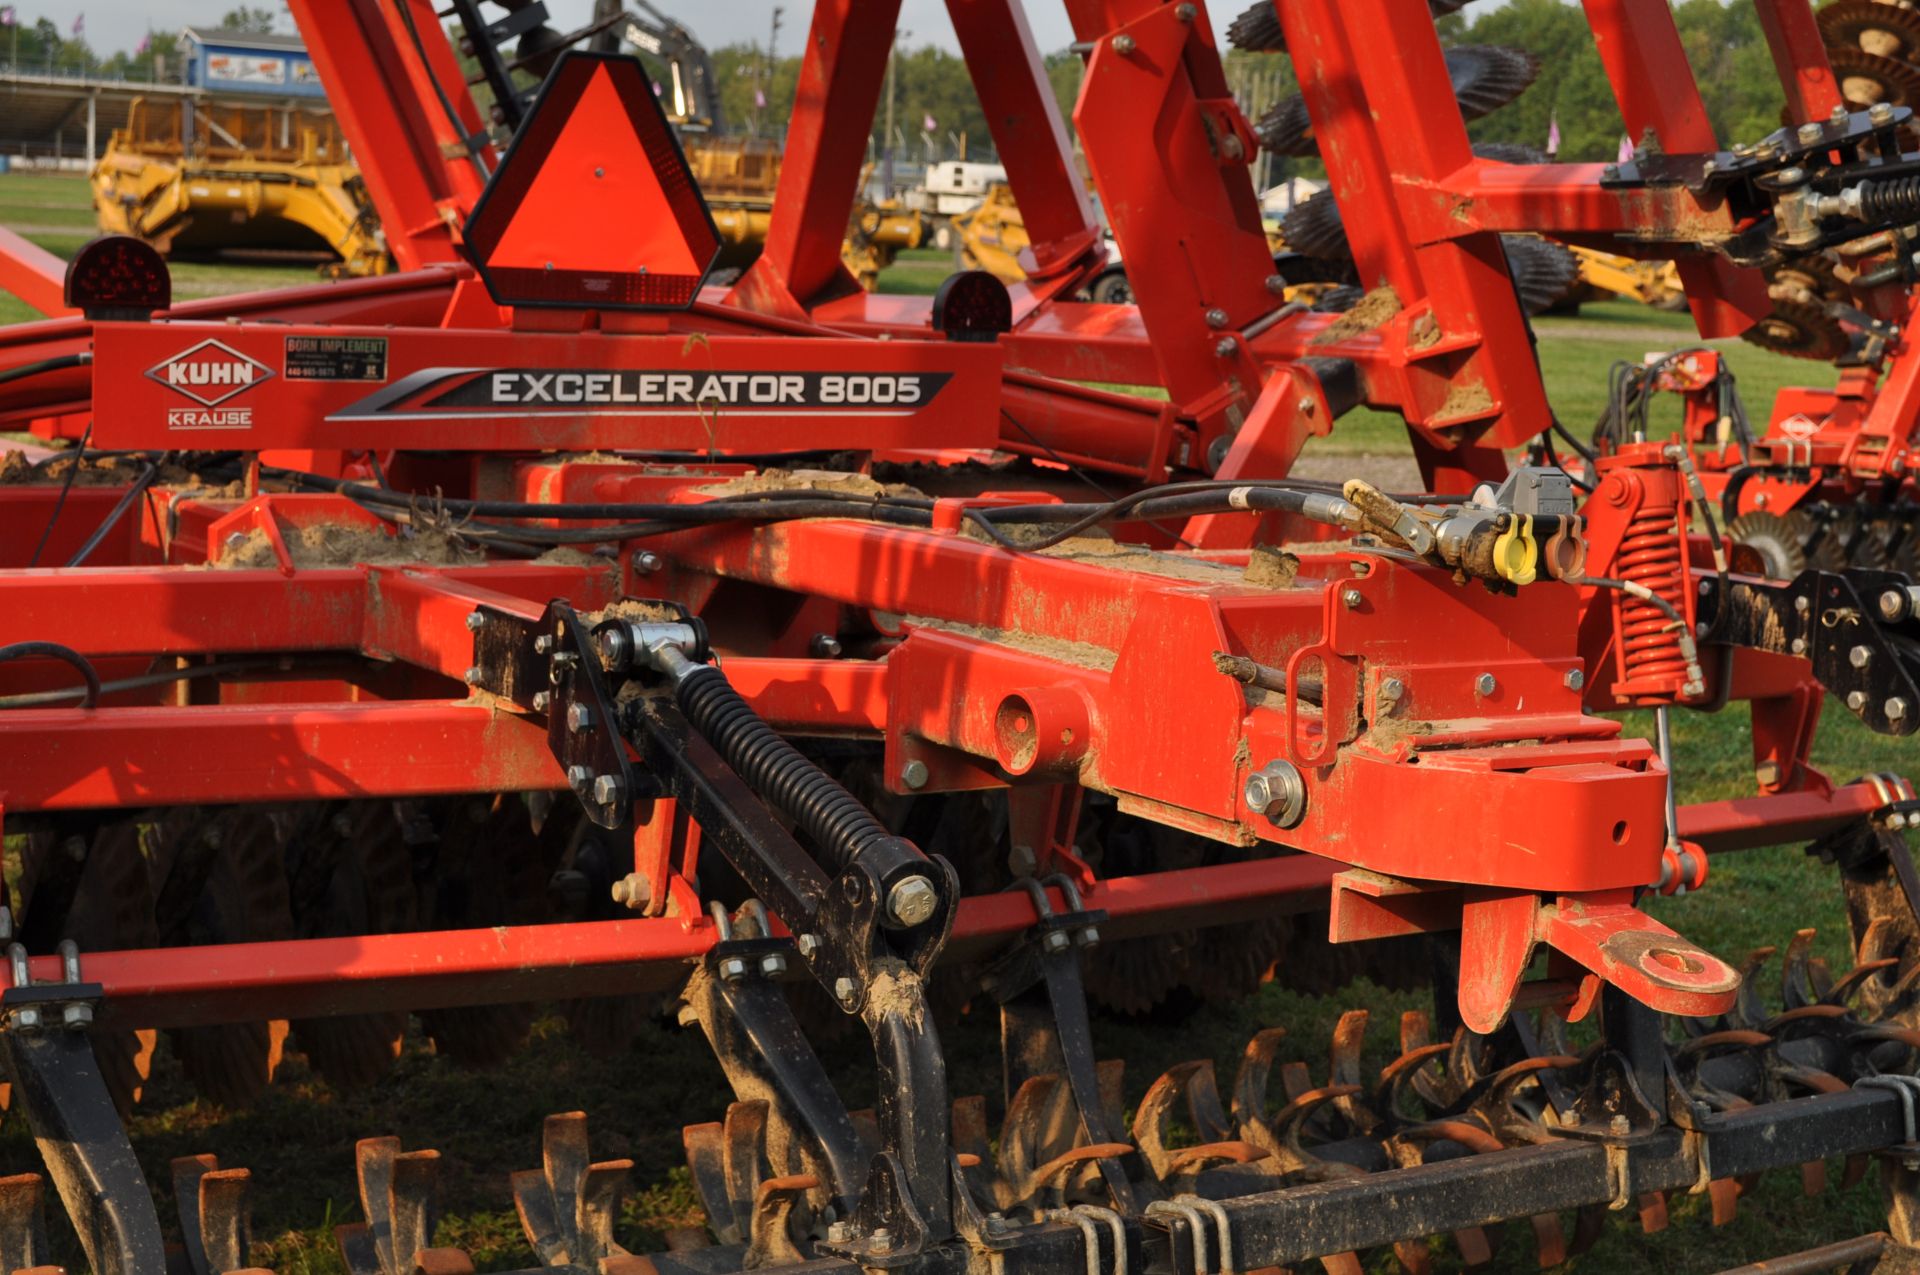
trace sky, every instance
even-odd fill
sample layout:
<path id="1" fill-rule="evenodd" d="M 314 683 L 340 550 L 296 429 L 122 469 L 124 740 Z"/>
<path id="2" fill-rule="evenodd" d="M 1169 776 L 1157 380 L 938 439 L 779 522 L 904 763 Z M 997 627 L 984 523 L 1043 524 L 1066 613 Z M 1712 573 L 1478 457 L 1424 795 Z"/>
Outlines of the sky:
<path id="1" fill-rule="evenodd" d="M 101 54 L 131 49 L 147 30 L 216 23 L 239 0 L 61 0 L 51 4 L 28 1 L 17 6 L 25 23 L 45 16 L 67 32 L 78 14 L 85 16 L 85 38 Z M 709 48 L 746 40 L 764 46 L 774 5 L 767 0 L 654 0 L 657 8 L 687 25 Z M 930 44 L 957 51 L 944 0 L 902 0 L 900 27 L 910 48 Z M 1035 37 L 1043 52 L 1064 48 L 1071 40 L 1071 31 L 1060 0 L 1029 0 L 1026 6 Z M 798 54 L 811 9 L 809 0 L 786 0 L 778 47 L 780 55 Z M 547 0 L 557 25 L 579 24 L 591 10 L 591 0 Z M 1208 7 L 1217 35 L 1248 0 L 1214 0 Z M 293 29 L 283 10 L 282 29 Z"/>

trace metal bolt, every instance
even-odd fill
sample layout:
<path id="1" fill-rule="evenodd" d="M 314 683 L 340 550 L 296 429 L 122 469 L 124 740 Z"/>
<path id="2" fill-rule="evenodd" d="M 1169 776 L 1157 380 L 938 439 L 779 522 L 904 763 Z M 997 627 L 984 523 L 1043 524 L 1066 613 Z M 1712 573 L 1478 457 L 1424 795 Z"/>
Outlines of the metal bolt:
<path id="1" fill-rule="evenodd" d="M 543 634 L 535 638 L 533 646 L 536 654 L 546 654 L 552 651 L 556 642 L 552 635 Z"/>
<path id="2" fill-rule="evenodd" d="M 1008 1222 L 1001 1213 L 995 1212 L 988 1214 L 984 1220 L 986 1233 L 993 1235 L 1003 1234 L 1007 1230 Z"/>
<path id="3" fill-rule="evenodd" d="M 1341 594 L 1341 600 L 1343 605 L 1350 610 L 1358 609 L 1364 600 L 1363 594 L 1357 589 L 1349 587 L 1343 590 Z"/>
<path id="4" fill-rule="evenodd" d="M 903 764 L 900 775 L 901 781 L 908 789 L 917 790 L 925 786 L 930 777 L 928 768 L 923 761 L 915 759 Z"/>
<path id="5" fill-rule="evenodd" d="M 596 167 L 594 171 L 595 178 L 604 178 L 605 174 L 605 170 L 604 167 Z"/>
<path id="6" fill-rule="evenodd" d="M 1811 144 L 1819 142 L 1823 135 L 1822 126 L 1816 122 L 1810 122 L 1798 127 L 1796 138 L 1803 144 Z"/>
<path id="7" fill-rule="evenodd" d="M 68 1030 L 77 1031 L 85 1030 L 92 1024 L 94 1017 L 92 1006 L 81 1003 L 73 1003 L 65 1006 L 62 1015 L 63 1026 Z"/>
<path id="8" fill-rule="evenodd" d="M 1385 677 L 1380 683 L 1376 695 L 1377 713 L 1381 716 L 1391 715 L 1397 708 L 1405 693 L 1405 684 L 1401 679 L 1394 677 Z"/>
<path id="9" fill-rule="evenodd" d="M 1077 939 L 1080 946 L 1087 949 L 1091 949 L 1100 945 L 1101 937 L 1097 927 L 1089 925 L 1080 929 Z"/>
<path id="10" fill-rule="evenodd" d="M 1898 588 L 1889 588 L 1882 593 L 1879 600 L 1879 610 L 1884 620 L 1897 621 L 1903 618 L 1909 605 L 1906 590 Z"/>
<path id="11" fill-rule="evenodd" d="M 1498 688 L 1497 679 L 1489 672 L 1482 672 L 1475 678 L 1474 687 L 1477 694 L 1482 697 L 1488 697 L 1494 694 Z"/>
<path id="12" fill-rule="evenodd" d="M 768 977 L 777 977 L 784 974 L 787 969 L 787 963 L 784 957 L 778 953 L 772 953 L 764 957 L 760 963 L 760 967 L 762 974 Z"/>
<path id="13" fill-rule="evenodd" d="M 1837 125 L 1843 125 L 1849 122 L 1849 113 L 1845 105 L 1836 104 L 1831 110 L 1829 118 L 1830 122 Z"/>
<path id="14" fill-rule="evenodd" d="M 826 633 L 816 633 L 809 641 L 809 652 L 816 659 L 837 659 L 843 654 L 843 646 L 837 637 Z"/>
<path id="15" fill-rule="evenodd" d="M 619 776 L 612 774 L 605 774 L 597 777 L 593 782 L 593 796 L 596 803 L 603 805 L 618 805 L 623 797 L 624 788 Z"/>
<path id="16" fill-rule="evenodd" d="M 1054 930 L 1048 932 L 1043 939 L 1043 947 L 1049 952 L 1058 952 L 1066 950 L 1072 941 L 1069 936 L 1064 930 Z"/>
<path id="17" fill-rule="evenodd" d="M 1616 1136 L 1623 1136 L 1629 1133 L 1631 1127 L 1628 1118 L 1624 1115 L 1614 1115 L 1611 1120 L 1609 1127 L 1612 1134 Z"/>
<path id="18" fill-rule="evenodd" d="M 1796 185 L 1805 180 L 1804 170 L 1799 167 L 1795 166 L 1782 170 L 1778 176 L 1778 180 L 1785 185 Z"/>
<path id="19" fill-rule="evenodd" d="M 573 765 L 567 769 L 566 776 L 570 784 L 577 788 L 587 786 L 595 780 L 595 774 L 591 769 L 583 765 Z"/>
<path id="20" fill-rule="evenodd" d="M 887 904 L 889 914 L 898 925 L 913 927 L 924 923 L 934 915 L 939 898 L 930 880 L 925 876 L 916 874 L 900 880 L 889 890 Z"/>
<path id="21" fill-rule="evenodd" d="M 1846 698 L 1847 706 L 1852 710 L 1858 712 L 1864 708 L 1867 702 L 1867 696 L 1865 692 L 1858 690 L 1850 691 Z"/>
<path id="22" fill-rule="evenodd" d="M 1302 396 L 1296 403 L 1295 407 L 1297 414 L 1307 417 L 1313 417 L 1317 411 L 1317 402 L 1310 396 Z"/>
<path id="23" fill-rule="evenodd" d="M 1117 53 L 1123 55 L 1130 54 L 1136 48 L 1136 41 L 1132 36 L 1124 34 L 1114 36 L 1110 42 L 1113 50 Z"/>
<path id="24" fill-rule="evenodd" d="M 1617 180 L 1620 175 L 1620 167 L 1616 164 L 1608 164 L 1603 167 L 1602 174 L 1603 181 Z"/>
<path id="25" fill-rule="evenodd" d="M 546 712 L 551 703 L 551 693 L 546 691 L 538 691 L 531 698 L 531 706 L 536 712 Z"/>
<path id="26" fill-rule="evenodd" d="M 1903 697 L 1895 696 L 1887 699 L 1883 707 L 1885 715 L 1889 721 L 1898 721 L 1904 718 L 1908 710 L 1909 704 Z"/>
<path id="27" fill-rule="evenodd" d="M 632 910 L 642 910 L 651 900 L 651 884 L 647 877 L 640 873 L 636 872 L 627 875 L 612 885 L 611 896 L 614 901 Z"/>
<path id="28" fill-rule="evenodd" d="M 1849 651 L 1849 664 L 1856 669 L 1866 669 L 1871 662 L 1872 654 L 1871 649 L 1864 645 L 1856 645 Z"/>
<path id="29" fill-rule="evenodd" d="M 869 1246 L 872 1251 L 879 1252 L 889 1251 L 893 1246 L 893 1237 L 889 1228 L 882 1226 L 874 1229 L 869 1238 Z"/>
<path id="30" fill-rule="evenodd" d="M 1209 326 L 1217 329 L 1226 327 L 1229 321 L 1229 316 L 1226 310 L 1218 307 L 1208 309 L 1205 313 L 1205 321 Z"/>
<path id="31" fill-rule="evenodd" d="M 470 686 L 478 686 L 482 679 L 482 672 L 478 666 L 469 666 L 463 675 L 464 683 Z"/>
<path id="32" fill-rule="evenodd" d="M 583 733 L 591 729 L 593 725 L 591 709 L 584 703 L 577 700 L 569 705 L 566 716 L 566 724 L 569 731 L 576 734 Z"/>
<path id="33" fill-rule="evenodd" d="M 1246 804 L 1254 813 L 1261 814 L 1280 827 L 1289 828 L 1300 822 L 1306 812 L 1307 798 L 1304 782 L 1298 769 L 1291 763 L 1282 759 L 1273 761 L 1248 776 L 1243 793 Z"/>
<path id="34" fill-rule="evenodd" d="M 1221 337 L 1214 345 L 1214 352 L 1217 357 L 1226 358 L 1231 357 L 1236 353 L 1238 346 L 1236 338 L 1230 335 Z"/>
<path id="35" fill-rule="evenodd" d="M 1197 12 L 1196 6 L 1192 3 L 1179 3 L 1175 9 L 1175 16 L 1181 23 L 1189 23 L 1193 21 Z"/>
<path id="36" fill-rule="evenodd" d="M 1579 692 L 1584 686 L 1585 679 L 1583 670 L 1578 668 L 1568 669 L 1563 678 L 1563 684 L 1569 691 Z"/>
<path id="37" fill-rule="evenodd" d="M 37 1029 L 41 1023 L 41 1016 L 39 1010 L 34 1008 L 22 1008 L 13 1013 L 13 1024 L 15 1028 L 23 1030 Z"/>
<path id="38" fill-rule="evenodd" d="M 821 941 L 817 935 L 810 933 L 803 933 L 798 935 L 796 940 L 797 948 L 802 957 L 811 959 L 821 946 Z"/>
<path id="39" fill-rule="evenodd" d="M 468 630 L 476 632 L 485 627 L 486 621 L 485 616 L 477 610 L 468 614 L 465 623 Z"/>
<path id="40" fill-rule="evenodd" d="M 738 957 L 730 957 L 722 960 L 719 967 L 722 978 L 728 981 L 737 981 L 743 978 L 747 972 L 745 960 Z"/>
<path id="41" fill-rule="evenodd" d="M 1879 102 L 1869 107 L 1868 113 L 1870 123 L 1877 127 L 1884 126 L 1892 122 L 1894 112 L 1891 103 Z"/>
<path id="42" fill-rule="evenodd" d="M 1265 286 L 1268 291 L 1276 295 L 1282 295 L 1288 286 L 1286 279 L 1281 274 L 1273 274 L 1266 277 Z"/>
<path id="43" fill-rule="evenodd" d="M 1797 637 L 1790 642 L 1790 649 L 1793 654 L 1804 654 L 1807 648 L 1807 643 L 1805 639 Z"/>
<path id="44" fill-rule="evenodd" d="M 1708 578 L 1702 578 L 1698 586 L 1698 592 L 1703 596 L 1708 596 L 1712 591 L 1714 581 Z"/>
<path id="45" fill-rule="evenodd" d="M 828 1229 L 827 1238 L 830 1243 L 843 1244 L 850 1240 L 853 1232 L 850 1224 L 843 1221 L 831 1223 Z"/>
<path id="46" fill-rule="evenodd" d="M 857 993 L 856 986 L 851 978 L 843 976 L 835 980 L 834 991 L 835 998 L 844 1005 L 849 1005 L 855 1000 Z"/>
<path id="47" fill-rule="evenodd" d="M 1778 761 L 1768 760 L 1758 764 L 1755 773 L 1757 783 L 1763 787 L 1770 788 L 1778 785 L 1782 778 L 1782 769 Z"/>
<path id="48" fill-rule="evenodd" d="M 664 560 L 656 552 L 643 550 L 635 554 L 632 560 L 633 567 L 639 574 L 650 574 L 660 571 L 664 565 Z"/>

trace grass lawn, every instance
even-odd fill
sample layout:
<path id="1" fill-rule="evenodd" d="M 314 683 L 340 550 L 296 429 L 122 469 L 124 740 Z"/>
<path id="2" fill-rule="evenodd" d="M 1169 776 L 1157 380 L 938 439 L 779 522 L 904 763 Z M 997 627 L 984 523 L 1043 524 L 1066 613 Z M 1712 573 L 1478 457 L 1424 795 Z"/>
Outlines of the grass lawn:
<path id="1" fill-rule="evenodd" d="M 408 1148 L 435 1147 L 444 1155 L 442 1242 L 471 1248 L 486 1271 L 526 1266 L 530 1260 L 515 1225 L 506 1174 L 539 1164 L 539 1120 L 546 1113 L 576 1109 L 592 1112 L 596 1155 L 634 1158 L 636 1190 L 625 1211 L 622 1239 L 636 1249 L 657 1245 L 667 1227 L 697 1224 L 698 1210 L 681 1160 L 680 1125 L 720 1117 L 728 1101 L 724 1082 L 698 1034 L 654 1021 L 631 1053 L 613 1060 L 588 1055 L 551 1018 L 538 1024 L 533 1043 L 499 1071 L 472 1073 L 440 1060 L 416 1037 L 390 1078 L 366 1089 L 337 1094 L 301 1070 L 248 1111 L 228 1113 L 194 1099 L 167 1047 L 133 1131 L 151 1181 L 166 1182 L 168 1157 L 204 1151 L 255 1170 L 257 1260 L 287 1275 L 343 1271 L 332 1248 L 331 1226 L 360 1216 L 351 1171 L 353 1138 L 397 1134 Z M 1871 1185 L 1805 1202 L 1791 1174 L 1776 1174 L 1745 1202 L 1734 1226 L 1710 1232 L 1700 1200 L 1675 1200 L 1673 1234 L 1648 1239 L 1622 1214 L 1577 1269 L 1583 1272 L 1707 1271 L 1884 1226 Z M 1272 984 L 1242 1003 L 1205 1008 L 1175 1023 L 1104 1019 L 1095 1030 L 1104 1055 L 1127 1058 L 1131 1100 L 1165 1067 L 1191 1057 L 1213 1057 L 1224 1083 L 1247 1036 L 1264 1025 L 1287 1026 L 1291 1053 L 1322 1073 L 1334 1020 L 1348 1006 L 1373 1011 L 1371 1063 L 1389 1059 L 1397 1014 L 1423 1003 L 1419 994 L 1387 992 L 1363 980 L 1333 998 L 1308 998 Z M 1693 897 L 1657 901 L 1652 909 L 1674 928 L 1736 962 L 1752 947 L 1785 944 L 1798 927 L 1817 926 L 1819 950 L 1842 969 L 1847 964 L 1844 917 L 1832 872 L 1792 846 L 1716 858 L 1710 887 Z M 1541 358 L 1562 420 L 1583 434 L 1600 406 L 1610 364 L 1685 342 L 1688 321 L 1620 302 L 1589 306 L 1576 318 L 1539 320 Z M 1676 715 L 1677 770 L 1683 801 L 1724 799 L 1752 791 L 1747 715 L 1735 707 L 1717 715 Z M 77 178 L 0 175 L 0 221 L 56 252 L 70 252 L 91 233 L 85 184 Z M 1823 723 L 1815 758 L 1838 781 L 1878 769 L 1913 769 L 1914 749 L 1872 736 L 1839 711 Z M 998 1092 L 995 1016 L 977 1009 L 943 1025 L 956 1094 Z M 1724 342 L 1756 423 L 1782 384 L 1830 381 L 1831 370 Z M 180 296 L 210 295 L 313 280 L 305 267 L 239 267 L 182 263 L 174 268 Z M 1396 418 L 1356 411 L 1312 447 L 1319 452 L 1404 452 L 1406 431 Z M 930 293 L 952 268 L 950 253 L 925 250 L 905 254 L 883 278 L 888 290 Z M 872 1102 L 872 1085 L 859 1043 L 843 1038 L 822 1048 L 853 1106 Z M 1492 1270 L 1517 1273 L 1534 1269 L 1531 1241 L 1522 1223 L 1501 1236 Z M 30 1140 L 17 1119 L 0 1128 L 0 1173 L 38 1165 Z M 0 322 L 30 317 L 16 301 L 0 296 Z M 1651 736 L 1651 719 L 1629 716 L 1628 731 Z M 1441 1270 L 1458 1267 L 1449 1243 L 1437 1250 Z"/>

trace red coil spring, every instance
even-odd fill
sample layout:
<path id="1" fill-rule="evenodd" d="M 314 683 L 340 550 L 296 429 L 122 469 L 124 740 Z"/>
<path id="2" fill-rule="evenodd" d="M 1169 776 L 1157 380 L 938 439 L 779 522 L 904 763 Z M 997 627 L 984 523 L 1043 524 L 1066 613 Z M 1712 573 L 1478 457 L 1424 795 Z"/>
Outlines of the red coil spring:
<path id="1" fill-rule="evenodd" d="M 1685 582 L 1683 547 L 1676 503 L 1651 497 L 1630 520 L 1620 547 L 1619 574 L 1622 579 L 1644 585 L 1663 597 L 1684 616 Z M 1668 615 L 1644 600 L 1622 595 L 1620 613 L 1625 672 L 1627 681 L 1658 680 L 1677 690 L 1685 682 L 1687 665 Z"/>

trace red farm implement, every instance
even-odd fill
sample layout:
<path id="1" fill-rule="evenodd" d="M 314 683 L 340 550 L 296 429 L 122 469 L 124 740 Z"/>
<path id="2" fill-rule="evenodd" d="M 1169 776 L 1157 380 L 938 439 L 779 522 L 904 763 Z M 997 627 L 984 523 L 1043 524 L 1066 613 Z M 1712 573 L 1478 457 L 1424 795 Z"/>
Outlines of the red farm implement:
<path id="1" fill-rule="evenodd" d="M 1622 165 L 1516 164 L 1475 155 L 1428 6 L 1415 0 L 1278 0 L 1235 23 L 1249 45 L 1289 51 L 1366 296 L 1340 315 L 1287 303 L 1247 174 L 1255 146 L 1198 0 L 1067 0 L 1085 75 L 1073 121 L 1137 302 L 1076 301 L 1104 261 L 1103 235 L 1035 44 L 1015 0 L 951 0 L 949 11 L 1031 238 L 1021 285 L 958 273 L 932 299 L 863 293 L 840 259 L 899 3 L 818 0 L 764 253 L 731 288 L 704 287 L 719 240 L 641 66 L 546 29 L 543 6 L 292 0 L 400 267 L 388 277 L 172 306 L 165 266 L 137 242 L 98 240 L 66 272 L 63 315 L 0 333 L 0 415 L 46 444 L 9 459 L 0 520 L 0 810 L 18 851 L 0 1053 L 90 1266 L 105 1273 L 246 1269 L 248 1172 L 201 1157 L 176 1163 L 174 1244 L 125 1130 L 162 1030 L 195 1086 L 228 1106 L 258 1096 L 290 1041 L 335 1085 L 380 1076 L 415 1013 L 438 1050 L 475 1063 L 510 1052 L 542 1005 L 611 1032 L 595 1002 L 665 994 L 705 1034 L 740 1101 L 684 1135 L 708 1242 L 637 1256 L 614 1237 L 630 1164 L 592 1161 L 584 1115 L 549 1118 L 543 1165 L 511 1185 L 538 1269 L 690 1275 L 769 1269 L 1214 1274 L 1311 1264 L 1351 1272 L 1376 1247 L 1423 1271 L 1436 1233 L 1483 1261 L 1494 1224 L 1529 1217 L 1543 1264 L 1577 1255 L 1616 1208 L 1655 1226 L 1671 1193 L 1710 1194 L 1718 1217 L 1761 1171 L 1882 1155 L 1888 1227 L 1793 1262 L 1913 1261 L 1920 884 L 1902 834 L 1920 807 L 1902 778 L 1833 783 L 1808 761 L 1826 695 L 1887 737 L 1920 731 L 1920 591 L 1889 564 L 1823 559 L 1773 574 L 1730 550 L 1723 515 L 1761 441 L 1723 438 L 1714 356 L 1644 370 L 1592 457 L 1566 469 L 1502 236 L 1540 235 L 1678 263 L 1702 335 L 1734 335 L 1769 312 L 1768 271 L 1843 244 L 1861 266 L 1860 314 L 1900 314 L 1920 191 L 1905 107 L 1848 110 L 1804 0 L 1760 0 L 1792 125 L 1725 150 L 1712 133 L 1665 3 L 1591 0 L 1585 10 L 1638 155 Z M 1138 1095 L 1096 1051 L 1089 1005 L 1149 1005 L 1173 986 L 1244 991 L 1308 922 L 1365 954 L 1419 949 L 1438 996 L 1377 1078 L 1360 1066 L 1362 1018 L 1343 1024 L 1324 1086 L 1262 1030 L 1224 1100 L 1210 1065 L 1175 1068 Z M 1643 911 L 1647 891 L 1699 888 L 1713 853 L 1807 839 L 1841 867 L 1857 964 L 1837 977 L 1796 944 L 1778 1014 L 1742 972 Z M 433 1234 L 434 1154 L 378 1138 L 357 1148 L 363 1219 L 339 1232 L 349 1271 L 472 1270 Z M 1304 442 L 1362 403 L 1406 417 L 1424 491 L 1288 477 Z M 1676 804 L 1671 713 L 1748 702 L 1756 791 L 1733 802 Z M 949 1096 L 942 1021 L 965 998 L 1000 1010 L 1005 1107 Z M 879 1104 L 852 1114 L 811 1044 L 806 996 L 870 1034 Z M 0 1179 L 0 1253 L 8 1270 L 48 1264 L 41 1176 Z M 1649 439 L 1626 407 L 1664 386 L 1690 394 L 1681 435 Z M 497 150 L 441 20 L 449 15 L 512 143 Z M 17 252 L 7 266 L 23 295 L 51 295 L 46 263 Z M 1601 711 L 1654 709 L 1652 743 Z M 1164 401 L 1089 388 L 1091 382 L 1164 387 Z M 1892 327 L 1876 330 L 1897 370 L 1915 366 Z M 1861 419 L 1909 393 L 1896 369 Z"/>

